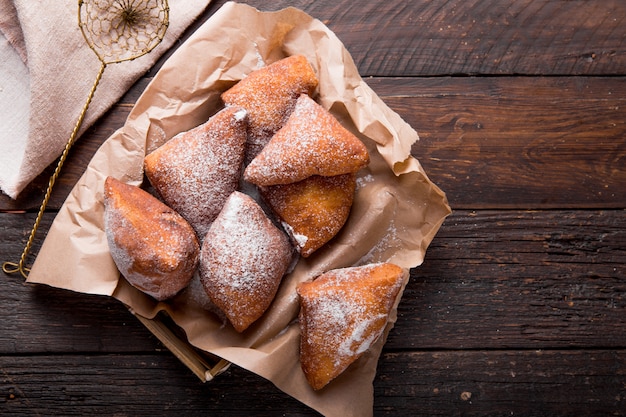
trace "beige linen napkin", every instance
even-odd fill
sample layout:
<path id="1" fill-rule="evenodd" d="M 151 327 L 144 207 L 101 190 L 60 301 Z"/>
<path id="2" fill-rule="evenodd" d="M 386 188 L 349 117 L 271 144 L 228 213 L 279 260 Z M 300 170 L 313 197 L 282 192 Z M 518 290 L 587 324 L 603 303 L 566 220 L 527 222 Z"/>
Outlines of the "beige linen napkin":
<path id="1" fill-rule="evenodd" d="M 100 62 L 84 41 L 77 23 L 77 0 L 63 0 L 35 2 L 27 0 L 0 0 L 0 91 L 0 187 L 9 197 L 16 198 L 26 185 L 38 175 L 60 155 L 70 135 L 100 67 Z M 81 133 L 117 101 L 138 78 L 147 71 L 206 7 L 211 0 L 169 0 L 170 14 L 170 25 L 162 43 L 148 55 L 132 61 L 108 66 L 83 123 Z"/>

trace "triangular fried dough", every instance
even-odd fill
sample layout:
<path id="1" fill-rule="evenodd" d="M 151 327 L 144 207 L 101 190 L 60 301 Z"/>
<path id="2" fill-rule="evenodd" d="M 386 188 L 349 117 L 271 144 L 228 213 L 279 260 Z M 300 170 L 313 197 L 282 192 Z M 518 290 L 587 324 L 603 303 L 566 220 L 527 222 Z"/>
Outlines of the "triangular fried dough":
<path id="1" fill-rule="evenodd" d="M 294 55 L 274 62 L 250 73 L 238 83 L 223 93 L 221 97 L 227 106 L 239 106 L 245 109 L 249 113 L 248 135 L 248 143 L 246 161 L 251 161 L 261 150 L 276 132 L 283 126 L 294 107 L 297 99 L 302 94 L 312 95 L 318 84 L 318 80 L 311 66 L 303 55 Z"/>
<path id="2" fill-rule="evenodd" d="M 274 136 L 262 151 L 248 166 L 244 172 L 244 179 L 259 186 L 263 186 L 292 183 L 300 181 L 313 175 L 332 176 L 355 172 L 369 164 L 369 154 L 364 144 L 354 135 L 340 124 L 334 116 L 307 95 L 301 95 L 298 100 L 294 109 L 286 123 Z"/>
<path id="3" fill-rule="evenodd" d="M 299 318 L 301 330 L 301 347 L 300 352 L 301 366 L 312 388 L 318 391 L 339 375 L 352 363 L 360 357 L 383 333 L 388 321 L 389 316 L 402 285 L 405 272 L 399 266 L 389 263 L 362 266 L 332 270 L 322 275 L 312 282 L 301 283 L 297 288 L 301 306 Z"/>
<path id="4" fill-rule="evenodd" d="M 104 190 L 105 222 L 105 230 L 111 255 L 121 274 L 135 287 L 158 300 L 162 300 L 172 297 L 188 285 L 198 265 L 200 247 L 194 231 L 185 219 L 147 192 L 135 186 L 126 184 L 112 177 L 107 177 Z"/>
<path id="5" fill-rule="evenodd" d="M 237 189 L 243 164 L 246 136 L 246 111 L 240 108 L 231 107 L 222 110 L 201 125 L 179 134 L 145 157 L 144 163 L 146 176 L 164 201 L 184 217 L 193 227 L 201 241 L 230 194 Z"/>
<path id="6" fill-rule="evenodd" d="M 353 202 L 356 185 L 356 174 L 350 173 L 332 177 L 312 176 L 296 183 L 264 187 L 260 188 L 261 194 L 267 203 L 280 219 L 302 256 L 306 258 L 334 237 L 344 225 L 348 217 Z"/>
<path id="7" fill-rule="evenodd" d="M 252 198 L 236 190 L 227 200 L 221 212 L 212 225 L 202 245 L 200 260 L 200 277 L 204 288 L 212 302 L 223 312 L 236 330 L 242 332 L 261 316 L 272 302 L 282 278 L 291 261 L 292 248 L 286 235 L 276 227 Z"/>

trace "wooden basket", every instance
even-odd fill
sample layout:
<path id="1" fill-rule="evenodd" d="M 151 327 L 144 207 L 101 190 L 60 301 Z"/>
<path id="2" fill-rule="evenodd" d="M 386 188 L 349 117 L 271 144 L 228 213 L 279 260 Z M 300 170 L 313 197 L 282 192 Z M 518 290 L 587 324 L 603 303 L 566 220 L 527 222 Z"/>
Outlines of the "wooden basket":
<path id="1" fill-rule="evenodd" d="M 135 313 L 133 313 L 146 328 L 169 350 L 186 366 L 203 382 L 208 382 L 220 374 L 227 370 L 231 363 L 228 361 L 194 347 L 188 342 L 183 330 L 174 323 L 165 312 L 161 312 L 152 319 L 147 318 Z"/>

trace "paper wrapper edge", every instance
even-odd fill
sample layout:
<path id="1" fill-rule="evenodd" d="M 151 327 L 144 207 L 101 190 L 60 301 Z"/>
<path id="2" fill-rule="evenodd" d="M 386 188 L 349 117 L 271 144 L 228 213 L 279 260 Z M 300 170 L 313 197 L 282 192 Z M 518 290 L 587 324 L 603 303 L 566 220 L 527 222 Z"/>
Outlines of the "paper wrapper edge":
<path id="1" fill-rule="evenodd" d="M 421 264 L 426 250 L 450 210 L 444 193 L 428 179 L 419 162 L 410 155 L 411 147 L 419 139 L 417 133 L 383 102 L 361 78 L 351 57 L 339 39 L 321 22 L 294 8 L 273 12 L 261 12 L 251 7 L 230 2 L 226 4 L 193 34 L 166 62 L 138 100 L 123 127 L 114 133 L 97 152 L 56 217 L 31 271 L 28 281 L 85 293 L 113 296 L 128 306 L 141 320 L 158 319 L 159 311 L 166 314 L 185 331 L 188 342 L 194 347 L 218 356 L 265 377 L 286 393 L 328 416 L 372 415 L 373 411 L 373 380 L 385 337 L 381 339 L 355 364 L 323 390 L 315 392 L 310 388 L 299 366 L 299 329 L 296 321 L 298 308 L 295 286 L 330 269 L 375 262 L 391 261 L 405 268 L 408 281 L 408 270 Z M 137 185 L 143 181 L 143 156 L 178 133 L 201 123 L 221 108 L 220 93 L 259 65 L 296 53 L 306 55 L 321 80 L 317 100 L 364 141 L 371 153 L 371 165 L 359 173 L 357 192 L 350 218 L 338 236 L 324 248 L 309 258 L 300 260 L 293 271 L 285 277 L 274 302 L 265 315 L 244 334 L 237 333 L 204 308 L 203 296 L 194 291 L 197 281 L 168 303 L 158 303 L 131 287 L 119 274 L 110 256 L 103 227 L 103 180 L 109 175 Z M 384 336 L 395 323 L 395 307 Z"/>

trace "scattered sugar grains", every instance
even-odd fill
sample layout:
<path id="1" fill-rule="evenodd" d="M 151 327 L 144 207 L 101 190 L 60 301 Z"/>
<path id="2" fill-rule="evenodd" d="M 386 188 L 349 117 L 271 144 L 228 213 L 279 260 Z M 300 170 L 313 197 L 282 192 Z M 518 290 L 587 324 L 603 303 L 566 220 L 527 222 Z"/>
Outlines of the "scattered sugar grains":
<path id="1" fill-rule="evenodd" d="M 379 262 L 383 259 L 385 259 L 385 254 L 389 249 L 402 247 L 403 242 L 401 238 L 398 230 L 395 224 L 395 216 L 390 219 L 390 221 L 383 235 L 374 246 L 372 246 L 368 253 L 363 256 L 362 262 Z"/>
<path id="2" fill-rule="evenodd" d="M 320 327 L 322 338 L 327 343 L 336 347 L 338 355 L 335 361 L 339 360 L 343 357 L 357 355 L 365 352 L 380 335 L 385 326 L 380 323 L 386 323 L 387 313 L 380 313 L 381 309 L 373 306 L 370 299 L 358 296 L 358 289 L 355 293 L 353 288 L 343 288 L 342 283 L 356 278 L 352 268 L 338 270 L 333 270 L 329 280 L 323 286 L 324 294 L 318 298 L 308 300 L 308 308 L 311 314 L 317 317 L 315 321 Z M 361 267 L 370 269 L 374 266 Z M 371 331 L 376 327 L 377 331 Z"/>
<path id="3" fill-rule="evenodd" d="M 237 331 L 243 331 L 263 314 L 273 299 L 283 276 L 289 266 L 291 260 L 292 248 L 285 234 L 276 227 L 252 198 L 240 192 L 234 192 L 228 199 L 221 212 L 209 230 L 203 244 L 200 257 L 200 274 L 204 288 L 211 299 L 226 315 Z"/>
<path id="4" fill-rule="evenodd" d="M 356 183 L 357 190 L 358 190 L 365 187 L 366 186 L 370 183 L 374 182 L 375 179 L 373 175 L 369 174 L 357 178 Z"/>
<path id="5" fill-rule="evenodd" d="M 322 332 L 324 341 L 328 339 L 328 343 L 336 346 L 337 354 L 334 360 L 335 366 L 339 366 L 342 358 L 358 355 L 366 351 L 379 336 L 385 326 L 380 326 L 380 321 L 386 321 L 387 316 L 383 314 L 368 314 L 365 306 L 353 303 L 347 300 L 354 295 L 341 290 L 327 295 L 332 302 L 318 300 L 313 307 L 320 321 L 329 324 L 324 327 Z M 349 329 L 346 334 L 342 334 L 343 329 Z M 379 328 L 373 332 L 372 328 Z"/>
<path id="6" fill-rule="evenodd" d="M 257 42 L 253 42 L 254 49 L 255 51 L 255 55 L 257 59 L 256 69 L 259 69 L 267 65 L 259 49 L 258 43 Z"/>

